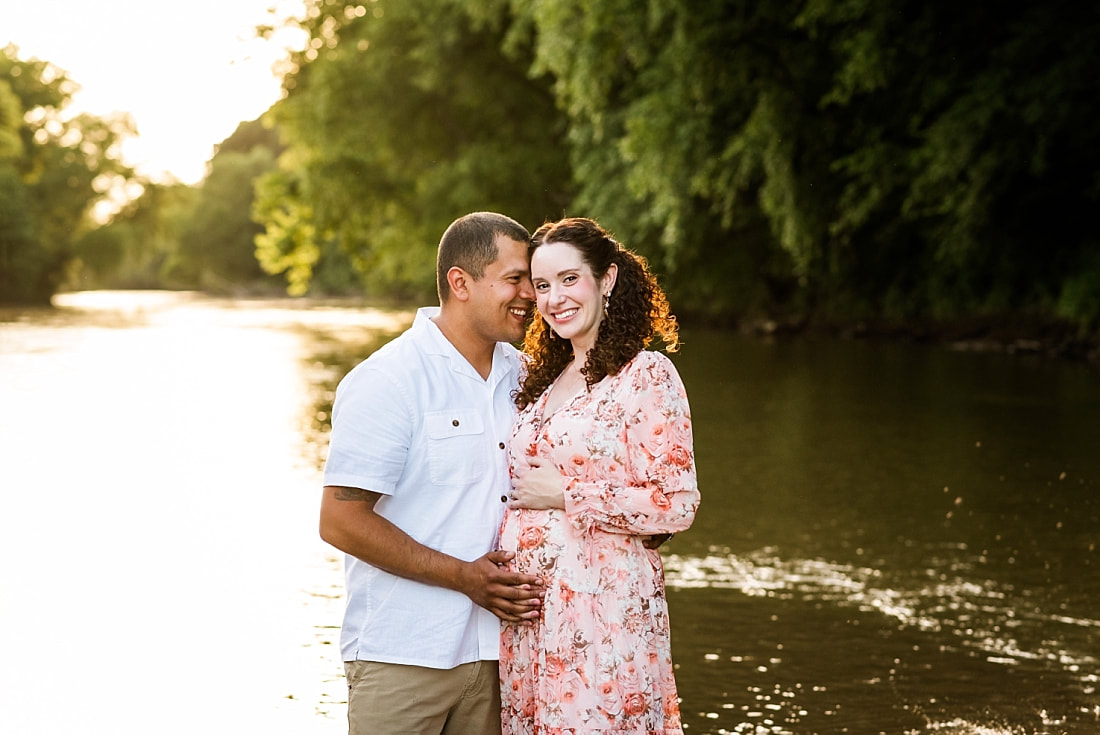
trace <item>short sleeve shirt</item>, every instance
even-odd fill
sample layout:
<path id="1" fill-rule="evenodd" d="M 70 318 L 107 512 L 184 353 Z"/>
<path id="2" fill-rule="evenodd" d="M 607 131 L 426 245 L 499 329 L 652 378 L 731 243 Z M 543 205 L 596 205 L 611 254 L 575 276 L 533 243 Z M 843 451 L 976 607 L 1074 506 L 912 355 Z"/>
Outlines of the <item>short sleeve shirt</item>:
<path id="1" fill-rule="evenodd" d="M 506 446 L 515 412 L 512 396 L 518 382 L 519 360 L 517 349 L 507 344 L 496 345 L 490 377 L 484 380 L 432 322 L 439 308 L 420 308 L 411 328 L 348 372 L 337 388 L 330 445 L 324 472 L 324 485 L 352 487 L 384 494 L 374 509 L 420 543 L 468 562 L 496 548 L 509 483 Z M 396 576 L 349 555 L 345 557 L 347 600 L 341 635 L 342 660 L 362 660 L 449 669 L 470 661 L 498 659 L 499 620 L 461 593 Z"/>

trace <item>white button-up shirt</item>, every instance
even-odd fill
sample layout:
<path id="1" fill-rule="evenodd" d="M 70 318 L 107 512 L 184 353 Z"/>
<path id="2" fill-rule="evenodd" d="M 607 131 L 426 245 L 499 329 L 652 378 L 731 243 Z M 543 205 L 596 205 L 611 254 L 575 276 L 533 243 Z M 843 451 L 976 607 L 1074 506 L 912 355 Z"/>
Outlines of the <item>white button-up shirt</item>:
<path id="1" fill-rule="evenodd" d="M 410 329 L 359 364 L 342 380 L 336 392 L 329 453 L 324 472 L 324 485 L 353 487 L 384 494 L 374 508 L 419 543 L 469 562 L 495 548 L 509 487 L 506 447 L 515 411 L 511 396 L 518 382 L 519 356 L 512 345 L 497 344 L 489 380 L 483 379 L 431 320 L 439 308 L 420 308 Z M 497 660 L 500 620 L 461 593 L 395 576 L 349 555 L 345 557 L 347 601 L 341 636 L 342 660 L 364 660 L 448 669 L 474 660 Z"/>

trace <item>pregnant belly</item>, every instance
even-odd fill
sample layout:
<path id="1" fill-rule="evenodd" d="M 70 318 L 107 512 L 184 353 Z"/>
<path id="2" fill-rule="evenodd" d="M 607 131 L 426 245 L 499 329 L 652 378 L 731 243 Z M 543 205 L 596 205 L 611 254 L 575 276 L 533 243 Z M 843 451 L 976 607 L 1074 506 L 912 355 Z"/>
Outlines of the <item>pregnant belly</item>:
<path id="1" fill-rule="evenodd" d="M 515 552 L 516 556 L 510 567 L 516 572 L 538 576 L 549 583 L 568 543 L 569 527 L 563 511 L 557 510 L 537 510 L 523 509 L 507 511 L 502 527 L 500 545 L 501 549 Z"/>

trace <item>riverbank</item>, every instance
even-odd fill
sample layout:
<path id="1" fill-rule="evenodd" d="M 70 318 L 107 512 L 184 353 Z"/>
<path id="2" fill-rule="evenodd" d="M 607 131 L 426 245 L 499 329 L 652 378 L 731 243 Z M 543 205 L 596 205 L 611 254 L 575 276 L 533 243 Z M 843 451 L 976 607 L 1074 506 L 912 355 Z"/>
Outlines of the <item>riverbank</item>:
<path id="1" fill-rule="evenodd" d="M 780 318 L 763 317 L 751 318 L 700 316 L 687 313 L 680 315 L 682 325 L 730 329 L 743 334 L 761 337 L 815 336 L 859 340 L 899 341 L 922 344 L 936 344 L 955 351 L 1039 356 L 1085 363 L 1100 369 L 1100 329 L 1083 336 L 1076 325 L 1028 315 L 1007 314 L 956 318 L 950 320 L 901 322 L 886 319 L 832 320 L 799 316 Z M 296 309 L 369 308 L 384 312 L 410 311 L 425 304 L 389 299 L 371 299 L 353 296 L 317 296 L 293 297 L 263 293 L 245 292 L 229 299 Z M 196 297 L 204 296 L 203 292 L 140 291 L 116 293 L 135 294 L 189 294 Z M 65 294 L 54 300 L 54 306 L 66 302 Z M 114 291 L 83 292 L 109 295 Z M 228 298 L 223 295 L 204 294 L 212 298 Z"/>
<path id="2" fill-rule="evenodd" d="M 797 335 L 824 336 L 846 339 L 889 340 L 938 345 L 955 351 L 1031 355 L 1081 362 L 1100 368 L 1100 331 L 1082 336 L 1074 325 L 1041 321 L 1033 318 L 996 316 L 964 318 L 934 322 L 900 323 L 884 320 L 861 320 L 849 323 L 833 323 L 804 319 L 756 319 L 739 322 L 736 327 L 741 333 L 758 336 L 780 337 Z"/>

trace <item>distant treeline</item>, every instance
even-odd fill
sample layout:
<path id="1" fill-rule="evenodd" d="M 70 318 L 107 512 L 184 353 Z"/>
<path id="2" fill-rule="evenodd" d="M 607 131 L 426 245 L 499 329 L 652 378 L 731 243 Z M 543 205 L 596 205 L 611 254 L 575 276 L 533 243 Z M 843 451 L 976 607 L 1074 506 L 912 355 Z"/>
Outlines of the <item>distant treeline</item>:
<path id="1" fill-rule="evenodd" d="M 1100 188 L 1100 4 L 1075 2 L 1013 3 L 659 0 L 376 0 L 358 5 L 313 1 L 299 24 L 312 40 L 288 61 L 283 80 L 286 95 L 264 118 L 280 138 L 238 150 L 231 166 L 216 155 L 204 191 L 220 172 L 235 183 L 216 194 L 194 194 L 185 220 L 195 239 L 162 247 L 156 278 L 217 283 L 248 275 L 253 250 L 267 272 L 282 274 L 293 293 L 346 291 L 427 301 L 433 297 L 433 250 L 441 232 L 456 215 L 476 209 L 503 210 L 530 227 L 564 215 L 594 216 L 627 245 L 644 253 L 661 276 L 679 313 L 721 322 L 770 318 L 778 323 L 920 325 L 966 320 L 1019 320 L 1093 335 L 1100 326 L 1100 231 L 1095 222 Z M 223 247 L 205 234 L 229 217 L 224 208 L 250 208 L 254 221 L 240 231 L 242 263 L 207 274 Z M 155 186 L 119 217 L 137 222 Z M 255 189 L 240 197 L 239 182 L 256 172 Z M 101 263 L 84 270 L 109 281 L 110 268 Z M 7 212 L 0 209 L 0 239 L 8 236 Z"/>
<path id="2" fill-rule="evenodd" d="M 74 90 L 74 81 L 47 61 L 21 59 L 15 46 L 0 48 L 0 304 L 46 304 L 59 288 L 190 288 L 217 291 L 283 289 L 280 279 L 265 272 L 256 260 L 254 238 L 264 229 L 251 218 L 254 183 L 261 174 L 273 170 L 282 146 L 275 131 L 255 121 L 241 124 L 232 137 L 222 143 L 200 187 L 144 181 L 119 160 L 119 142 L 134 133 L 132 122 L 124 116 L 103 119 L 88 115 L 70 117 L 65 111 Z M 117 211 L 104 222 L 104 212 Z"/>

